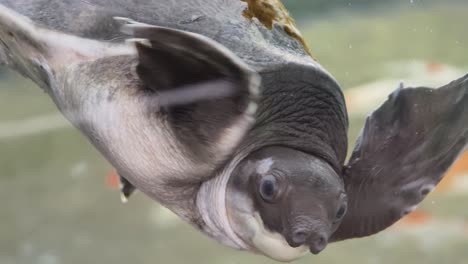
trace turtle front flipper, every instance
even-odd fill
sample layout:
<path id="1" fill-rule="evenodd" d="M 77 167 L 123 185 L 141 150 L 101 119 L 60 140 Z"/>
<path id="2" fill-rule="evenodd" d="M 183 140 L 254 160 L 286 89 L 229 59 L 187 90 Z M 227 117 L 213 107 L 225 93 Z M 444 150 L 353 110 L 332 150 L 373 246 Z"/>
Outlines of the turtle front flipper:
<path id="1" fill-rule="evenodd" d="M 135 186 L 132 184 L 125 178 L 119 173 L 118 174 L 120 183 L 119 187 L 120 191 L 120 195 L 122 203 L 127 203 L 130 196 L 137 190 Z"/>
<path id="2" fill-rule="evenodd" d="M 347 213 L 331 240 L 335 241 L 371 235 L 387 228 L 414 210 L 437 185 L 468 144 L 468 75 L 438 89 L 434 89 L 423 87 L 399 89 L 390 95 L 386 102 L 369 116 L 349 162 L 344 171 L 344 180 L 347 192 L 348 204 Z"/>
<path id="3" fill-rule="evenodd" d="M 58 88 L 61 84 L 57 77 L 72 65 L 76 65 L 85 62 L 94 61 L 101 58 L 124 55 L 128 55 L 132 56 L 135 49 L 128 45 L 112 44 L 105 42 L 82 38 L 77 36 L 49 29 L 44 27 L 15 11 L 4 6 L 3 1 L 0 5 L 0 64 L 5 65 L 15 70 L 19 73 L 35 82 L 36 84 L 52 96 L 55 95 L 53 90 Z"/>

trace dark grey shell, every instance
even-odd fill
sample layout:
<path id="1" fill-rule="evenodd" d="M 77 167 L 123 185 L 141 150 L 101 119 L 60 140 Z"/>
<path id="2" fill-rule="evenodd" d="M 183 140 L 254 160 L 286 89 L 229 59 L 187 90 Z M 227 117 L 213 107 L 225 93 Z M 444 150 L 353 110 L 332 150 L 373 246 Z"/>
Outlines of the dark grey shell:
<path id="1" fill-rule="evenodd" d="M 298 149 L 322 158 L 331 164 L 337 171 L 341 170 L 347 152 L 347 128 L 348 124 L 345 103 L 341 90 L 336 82 L 308 53 L 302 43 L 288 33 L 280 23 L 274 23 L 271 30 L 256 19 L 248 19 L 243 14 L 248 5 L 240 0 L 138 0 L 129 5 L 127 0 L 30 0 L 24 1 L 4 0 L 0 2 L 32 18 L 36 22 L 48 28 L 83 37 L 111 41 L 122 41 L 125 37 L 119 30 L 119 24 L 112 18 L 116 16 L 128 17 L 140 22 L 185 30 L 208 36 L 227 47 L 259 73 L 262 78 L 262 96 L 260 100 L 256 124 L 238 151 L 249 151 L 270 145 L 282 145 Z"/>
<path id="2" fill-rule="evenodd" d="M 135 0 L 130 4 L 125 0 L 29 0 L 23 1 L 7 0 L 2 2 L 7 6 L 22 13 L 48 28 L 83 37 L 103 40 L 118 41 L 127 37 L 119 32 L 119 24 L 113 20 L 114 16 L 128 17 L 139 22 L 196 32 L 211 38 L 221 43 L 246 61 L 258 65 L 267 65 L 270 69 L 272 64 L 281 64 L 289 59 L 284 53 L 290 53 L 307 61 L 312 62 L 301 43 L 290 37 L 279 25 L 272 30 L 268 29 L 260 23 L 244 18 L 243 13 L 248 5 L 240 0 L 176 0 L 172 1 L 160 0 Z"/>

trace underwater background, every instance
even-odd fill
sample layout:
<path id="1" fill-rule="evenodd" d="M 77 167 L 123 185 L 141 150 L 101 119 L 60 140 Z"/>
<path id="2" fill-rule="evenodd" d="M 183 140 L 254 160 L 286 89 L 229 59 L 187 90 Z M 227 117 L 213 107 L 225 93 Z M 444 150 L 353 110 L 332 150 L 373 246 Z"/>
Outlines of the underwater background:
<path id="1" fill-rule="evenodd" d="M 196 231 L 142 194 L 133 195 L 128 204 L 120 203 L 117 178 L 112 168 L 77 131 L 62 118 L 49 98 L 29 81 L 5 69 L 0 69 L 0 264 L 149 263 L 174 264 L 181 263 L 206 264 L 275 263 L 267 258 L 225 248 Z M 377 107 L 402 81 L 408 86 L 439 86 L 468 73 L 468 1 L 428 0 L 357 0 L 353 1 L 333 0 L 282 0 L 292 13 L 318 61 L 337 78 L 344 89 L 350 114 L 350 150 L 368 112 Z M 389 229 L 371 237 L 332 244 L 318 256 L 309 255 L 296 263 L 388 264 L 392 263 L 457 264 L 468 263 L 468 155 L 463 155 L 439 186 L 416 211 Z"/>

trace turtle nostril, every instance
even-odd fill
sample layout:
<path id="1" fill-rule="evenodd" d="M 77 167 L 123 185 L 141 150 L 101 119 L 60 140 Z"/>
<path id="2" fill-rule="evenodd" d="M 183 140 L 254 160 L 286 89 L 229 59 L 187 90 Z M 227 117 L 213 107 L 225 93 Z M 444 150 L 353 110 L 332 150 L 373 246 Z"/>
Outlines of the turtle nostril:
<path id="1" fill-rule="evenodd" d="M 324 236 L 320 236 L 320 237 L 317 241 L 317 245 L 322 246 L 326 244 L 326 240 Z"/>
<path id="2" fill-rule="evenodd" d="M 326 237 L 322 235 L 320 235 L 311 243 L 310 248 L 311 253 L 316 254 L 320 253 L 326 247 L 328 242 Z"/>
<path id="3" fill-rule="evenodd" d="M 298 246 L 305 244 L 309 236 L 309 235 L 306 231 L 302 230 L 298 230 L 293 233 L 292 240 L 293 243 Z"/>

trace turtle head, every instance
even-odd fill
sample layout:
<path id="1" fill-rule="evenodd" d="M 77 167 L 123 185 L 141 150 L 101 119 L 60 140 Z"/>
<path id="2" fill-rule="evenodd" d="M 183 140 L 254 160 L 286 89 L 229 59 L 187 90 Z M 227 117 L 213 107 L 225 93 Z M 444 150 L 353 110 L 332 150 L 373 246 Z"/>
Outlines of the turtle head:
<path id="1" fill-rule="evenodd" d="M 347 203 L 343 181 L 328 163 L 316 157 L 290 148 L 280 147 L 267 147 L 253 153 L 240 163 L 231 177 L 227 189 L 227 206 L 229 219 L 236 233 L 258 251 L 268 256 L 281 261 L 289 261 L 300 257 L 308 251 L 316 255 L 325 248 L 331 235 L 336 229 L 346 213 Z"/>

